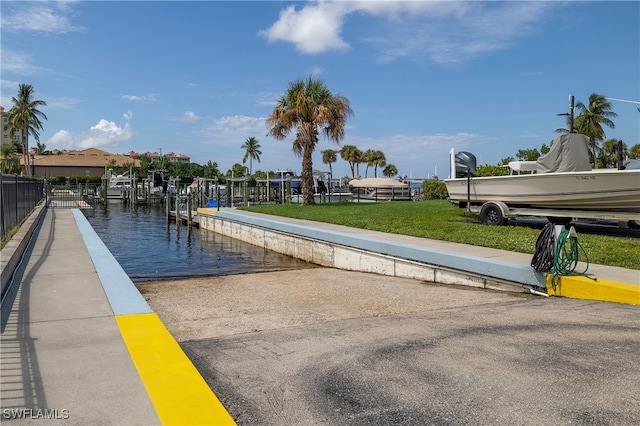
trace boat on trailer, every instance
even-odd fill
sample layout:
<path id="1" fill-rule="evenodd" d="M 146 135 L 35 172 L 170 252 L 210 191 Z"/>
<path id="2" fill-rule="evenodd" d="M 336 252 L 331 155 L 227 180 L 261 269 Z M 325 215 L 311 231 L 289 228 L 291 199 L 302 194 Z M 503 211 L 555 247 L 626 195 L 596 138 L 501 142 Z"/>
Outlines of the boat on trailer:
<path id="1" fill-rule="evenodd" d="M 640 166 L 631 162 L 621 162 L 618 168 L 592 169 L 589 162 L 588 138 L 580 134 L 564 134 L 555 139 L 549 152 L 534 162 L 510 162 L 511 175 L 502 176 L 474 177 L 475 157 L 469 153 L 457 153 L 452 173 L 455 178 L 444 180 L 451 201 L 473 212 L 479 213 L 482 223 L 504 225 L 511 216 L 546 216 L 551 218 L 615 220 L 635 226 L 640 223 Z"/>

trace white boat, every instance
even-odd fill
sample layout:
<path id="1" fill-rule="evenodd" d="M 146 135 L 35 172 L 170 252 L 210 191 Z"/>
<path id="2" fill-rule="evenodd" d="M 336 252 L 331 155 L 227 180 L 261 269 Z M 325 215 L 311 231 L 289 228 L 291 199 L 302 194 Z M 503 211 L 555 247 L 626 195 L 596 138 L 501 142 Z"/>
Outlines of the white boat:
<path id="1" fill-rule="evenodd" d="M 512 174 L 505 176 L 473 177 L 458 177 L 445 180 L 450 200 L 466 207 L 467 205 L 477 207 L 491 202 L 500 206 L 501 222 L 518 209 L 523 209 L 530 214 L 532 209 L 542 209 L 555 210 L 540 215 L 553 215 L 581 218 L 632 220 L 640 219 L 640 169 L 591 169 L 589 162 L 588 140 L 586 136 L 578 134 L 568 134 L 560 136 L 554 140 L 550 152 L 534 162 L 513 162 L 509 164 Z M 459 163 L 455 169 L 461 168 Z"/>
<path id="2" fill-rule="evenodd" d="M 349 199 L 350 202 L 368 202 L 391 201 L 413 201 L 412 192 L 409 182 L 404 182 L 389 178 L 365 178 L 361 179 L 354 179 L 349 182 L 350 191 L 352 195 Z"/>
<path id="3" fill-rule="evenodd" d="M 107 189 L 107 198 L 121 198 L 125 192 L 130 192 L 133 186 L 133 180 L 130 176 L 120 175 L 111 175 L 109 182 L 109 185 Z"/>

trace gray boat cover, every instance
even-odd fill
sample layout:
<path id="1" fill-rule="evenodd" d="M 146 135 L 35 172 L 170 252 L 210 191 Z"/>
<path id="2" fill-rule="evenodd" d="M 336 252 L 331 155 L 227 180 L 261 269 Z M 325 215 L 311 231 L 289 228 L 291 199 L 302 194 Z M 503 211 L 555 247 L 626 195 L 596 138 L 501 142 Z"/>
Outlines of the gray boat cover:
<path id="1" fill-rule="evenodd" d="M 585 135 L 573 133 L 560 135 L 554 140 L 548 153 L 538 158 L 537 163 L 537 173 L 565 172 L 580 171 L 591 171 L 589 145 L 589 140 Z"/>

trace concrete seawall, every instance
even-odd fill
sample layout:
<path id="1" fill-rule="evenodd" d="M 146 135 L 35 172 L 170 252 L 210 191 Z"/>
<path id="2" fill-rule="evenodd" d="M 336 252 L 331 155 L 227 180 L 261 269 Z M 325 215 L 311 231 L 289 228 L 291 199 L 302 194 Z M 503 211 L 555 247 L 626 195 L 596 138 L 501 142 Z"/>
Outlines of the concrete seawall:
<path id="1" fill-rule="evenodd" d="M 439 242 L 434 242 L 435 248 L 425 245 L 429 240 L 380 233 L 292 219 L 282 218 L 234 210 L 199 209 L 200 227 L 227 236 L 271 250 L 323 266 L 353 271 L 368 272 L 397 277 L 415 279 L 444 284 L 452 284 L 491 289 L 529 292 L 531 288 L 544 289 L 546 276 L 534 272 L 528 264 L 529 256 L 476 247 L 475 253 L 448 251 L 438 247 Z"/>

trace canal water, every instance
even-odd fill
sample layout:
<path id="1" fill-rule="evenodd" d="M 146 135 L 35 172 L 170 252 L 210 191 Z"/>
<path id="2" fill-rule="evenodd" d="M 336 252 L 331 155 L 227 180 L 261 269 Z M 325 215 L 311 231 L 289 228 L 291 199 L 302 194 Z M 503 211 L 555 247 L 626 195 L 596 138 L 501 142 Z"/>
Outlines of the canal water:
<path id="1" fill-rule="evenodd" d="M 306 262 L 245 243 L 210 231 L 187 227 L 167 220 L 164 209 L 157 207 L 140 207 L 135 211 L 120 203 L 111 203 L 106 206 L 96 206 L 94 217 L 88 217 L 89 221 L 96 232 L 128 275 L 134 281 L 141 281 L 200 276 L 213 276 L 305 268 L 313 266 Z"/>

